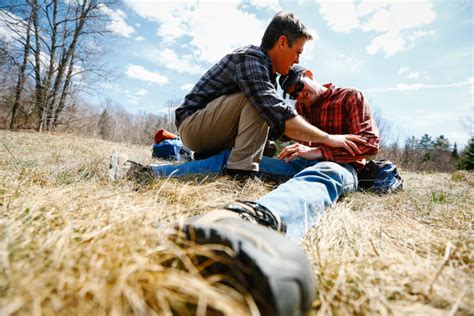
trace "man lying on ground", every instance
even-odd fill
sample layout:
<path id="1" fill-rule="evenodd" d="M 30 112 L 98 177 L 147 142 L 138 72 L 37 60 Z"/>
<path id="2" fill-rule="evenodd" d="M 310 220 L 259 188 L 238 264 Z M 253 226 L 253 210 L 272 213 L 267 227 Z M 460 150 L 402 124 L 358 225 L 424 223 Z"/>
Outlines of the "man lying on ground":
<path id="1" fill-rule="evenodd" d="M 306 120 L 328 133 L 358 135 L 366 140 L 366 144 L 358 144 L 361 154 L 354 156 L 343 150 L 330 148 L 320 144 L 293 144 L 283 150 L 279 157 L 289 162 L 273 159 L 271 164 L 279 164 L 272 172 L 278 171 L 293 177 L 269 193 L 255 201 L 239 201 L 197 217 L 186 220 L 178 229 L 187 239 L 199 244 L 220 244 L 230 247 L 233 251 L 228 257 L 224 264 L 218 265 L 217 272 L 237 279 L 240 287 L 249 292 L 256 302 L 261 313 L 265 315 L 301 315 L 309 309 L 316 294 L 316 287 L 310 262 L 304 252 L 295 241 L 302 237 L 312 227 L 317 224 L 326 208 L 334 205 L 341 195 L 357 190 L 357 172 L 364 164 L 366 157 L 375 154 L 378 150 L 379 138 L 377 129 L 368 104 L 361 92 L 355 89 L 337 88 L 330 84 L 322 85 L 317 82 L 310 71 L 296 65 L 287 75 L 280 78 L 280 84 L 283 90 L 296 100 L 296 108 Z M 124 175 L 131 170 L 130 165 L 116 163 L 120 160 L 116 156 L 112 163 L 112 175 Z M 236 271 L 240 271 L 244 277 L 236 277 Z M 178 172 L 189 171 L 180 168 Z"/>

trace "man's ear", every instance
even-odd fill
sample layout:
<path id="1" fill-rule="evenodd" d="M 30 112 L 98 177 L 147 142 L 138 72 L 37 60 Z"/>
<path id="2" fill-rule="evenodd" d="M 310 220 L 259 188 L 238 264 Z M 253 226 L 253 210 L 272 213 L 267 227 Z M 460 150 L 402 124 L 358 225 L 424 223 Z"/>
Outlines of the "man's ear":
<path id="1" fill-rule="evenodd" d="M 310 78 L 313 79 L 314 79 L 313 76 L 313 72 L 312 74 L 311 69 L 310 71 L 309 69 L 305 71 L 305 76 Z"/>
<path id="2" fill-rule="evenodd" d="M 284 44 L 288 45 L 288 40 L 286 36 L 284 35 L 280 35 L 280 37 L 278 39 L 278 45 L 281 49 L 282 48 L 286 45 Z"/>

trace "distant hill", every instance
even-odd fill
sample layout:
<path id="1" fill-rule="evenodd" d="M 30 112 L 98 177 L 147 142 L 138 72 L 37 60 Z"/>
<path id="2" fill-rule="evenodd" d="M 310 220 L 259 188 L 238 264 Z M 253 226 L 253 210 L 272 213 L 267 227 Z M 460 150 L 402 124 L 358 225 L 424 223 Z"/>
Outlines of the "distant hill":
<path id="1" fill-rule="evenodd" d="M 158 179 L 144 186 L 126 180 L 111 184 L 107 180 L 108 157 L 115 147 L 128 153 L 133 160 L 151 163 L 151 147 L 121 144 L 66 134 L 61 135 L 0 131 L 0 306 L 0 315 L 21 314 L 70 315 L 138 314 L 181 315 L 207 314 L 214 310 L 227 315 L 251 314 L 252 306 L 248 297 L 218 282 L 219 276 L 201 276 L 192 259 L 197 255 L 208 256 L 206 248 L 174 243 L 167 236 L 170 228 L 179 220 L 203 212 L 237 199 L 254 199 L 272 190 L 272 184 L 253 181 L 240 184 L 224 177 L 192 177 L 184 179 Z M 405 191 L 392 195 L 380 196 L 358 192 L 347 196 L 333 208 L 327 210 L 319 226 L 311 229 L 301 243 L 312 261 L 320 295 L 313 303 L 314 314 L 369 314 L 466 315 L 474 313 L 474 237 L 473 233 L 474 175 L 466 172 L 417 174 L 401 171 L 405 181 Z"/>

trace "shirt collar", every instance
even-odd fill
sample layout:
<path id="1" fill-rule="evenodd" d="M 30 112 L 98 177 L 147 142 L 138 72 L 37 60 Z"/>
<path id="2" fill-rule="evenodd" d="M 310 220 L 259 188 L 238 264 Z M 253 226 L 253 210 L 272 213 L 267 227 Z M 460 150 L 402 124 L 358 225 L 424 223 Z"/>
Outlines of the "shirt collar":
<path id="1" fill-rule="evenodd" d="M 326 98 L 332 94 L 335 87 L 336 86 L 332 83 L 325 83 L 327 84 L 323 84 L 323 87 L 327 88 L 327 90 L 317 97 L 316 101 L 313 103 L 316 104 L 320 102 L 320 101 Z"/>
<path id="2" fill-rule="evenodd" d="M 268 73 L 271 81 L 275 86 L 276 82 L 277 74 L 275 73 L 273 73 L 273 68 L 271 60 L 266 50 L 261 46 L 259 46 L 259 48 L 264 55 L 265 57 L 265 61 L 267 65 Z"/>

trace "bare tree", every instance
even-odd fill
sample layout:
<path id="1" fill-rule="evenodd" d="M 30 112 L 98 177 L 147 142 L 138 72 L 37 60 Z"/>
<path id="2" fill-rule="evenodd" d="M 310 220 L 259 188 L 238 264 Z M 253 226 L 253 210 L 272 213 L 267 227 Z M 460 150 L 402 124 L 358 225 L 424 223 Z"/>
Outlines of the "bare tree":
<path id="1" fill-rule="evenodd" d="M 12 129 L 15 129 L 16 117 L 21 108 L 22 103 L 21 99 L 26 81 L 26 72 L 31 44 L 30 40 L 31 36 L 31 18 L 33 13 L 30 7 L 26 7 L 13 1 L 5 1 L 0 10 L 0 27 L 4 30 L 0 36 L 0 53 L 1 61 L 0 65 L 2 74 L 1 79 L 1 85 L 2 87 L 0 96 L 4 97 L 3 102 L 3 116 L 8 110 L 9 123 L 4 122 L 3 126 L 8 126 Z M 13 78 L 16 77 L 16 82 Z"/>
<path id="2" fill-rule="evenodd" d="M 60 122 L 60 116 L 65 107 L 72 103 L 68 101 L 79 87 L 85 87 L 74 83 L 76 78 L 91 78 L 106 71 L 102 65 L 92 64 L 100 58 L 89 58 L 92 50 L 100 51 L 98 44 L 87 50 L 81 49 L 81 43 L 100 37 L 105 33 L 105 22 L 107 18 L 101 9 L 108 1 L 86 0 L 73 0 L 69 1 L 55 0 L 25 0 L 21 1 L 5 0 L 6 5 L 0 5 L 1 13 L 6 12 L 7 18 L 0 14 L 0 20 L 16 35 L 13 46 L 17 49 L 21 48 L 23 59 L 18 64 L 18 78 L 15 93 L 15 103 L 13 101 L 11 127 L 15 126 L 16 114 L 20 100 L 22 87 L 27 79 L 28 66 L 33 74 L 34 88 L 34 100 L 37 116 L 37 127 L 38 131 L 47 130 L 54 130 Z"/>
<path id="3" fill-rule="evenodd" d="M 177 107 L 181 105 L 182 101 L 181 99 L 176 99 L 172 100 L 168 100 L 166 106 L 167 112 L 165 118 L 164 116 L 165 121 L 163 125 L 164 125 L 164 128 L 170 131 L 176 132 L 175 119 L 175 111 Z"/>
<path id="4" fill-rule="evenodd" d="M 35 45 L 32 49 L 34 53 L 34 64 L 35 84 L 36 82 L 35 91 L 35 102 L 40 118 L 39 122 L 42 122 L 44 114 L 43 93 L 43 87 L 41 75 L 41 54 L 40 33 L 39 12 L 38 14 L 39 9 L 37 0 L 32 0 L 32 3 L 27 2 L 27 4 L 31 5 L 32 11 L 31 19 L 34 27 Z M 38 130 L 41 131 L 42 129 L 42 124 L 38 124 Z"/>
<path id="5" fill-rule="evenodd" d="M 395 143 L 398 141 L 396 133 L 392 122 L 390 121 L 383 115 L 382 110 L 378 107 L 372 107 L 373 112 L 373 116 L 379 131 L 380 135 L 380 147 L 386 147 L 393 143 Z"/>
<path id="6" fill-rule="evenodd" d="M 48 85 L 48 89 L 46 101 L 46 121 L 39 124 L 46 124 L 47 130 L 53 130 L 58 122 L 58 116 L 63 109 L 65 104 L 64 102 L 71 84 L 73 69 L 76 56 L 76 50 L 78 43 L 84 34 L 83 31 L 86 23 L 92 23 L 94 16 L 94 11 L 99 9 L 97 1 L 84 0 L 77 2 L 72 14 L 72 23 L 68 23 L 71 18 L 69 15 L 69 8 L 63 20 L 59 22 L 56 21 L 56 9 L 53 9 L 53 21 L 51 30 L 52 34 L 51 39 L 52 47 L 51 52 L 55 51 L 56 44 L 55 41 L 58 31 L 57 24 L 61 22 L 64 26 L 63 31 L 64 36 L 61 43 L 62 48 L 61 57 L 58 62 L 55 74 L 55 80 L 51 87 Z M 53 8 L 57 8 L 57 0 L 54 0 Z M 52 52 L 49 56 L 52 60 L 55 56 Z M 70 32 L 67 28 L 73 26 Z M 48 74 L 48 79 L 52 76 Z"/>
<path id="7" fill-rule="evenodd" d="M 47 104 L 49 97 L 49 88 L 55 68 L 57 44 L 58 22 L 57 23 L 58 9 L 58 0 L 54 0 L 50 3 L 46 4 L 45 13 L 48 18 L 49 25 L 51 30 L 51 39 L 49 45 L 49 66 L 46 72 L 46 77 L 44 80 L 44 86 L 47 88 L 43 90 L 42 100 L 46 100 L 46 106 L 42 104 L 38 106 L 40 114 L 39 123 L 38 129 L 41 131 L 43 127 L 44 121 L 48 111 L 49 106 Z M 53 11 L 50 13 L 51 9 Z M 49 17 L 52 16 L 52 18 Z"/>
<path id="8" fill-rule="evenodd" d="M 26 31 L 26 37 L 24 45 L 23 60 L 19 69 L 18 74 L 18 78 L 16 87 L 15 92 L 15 98 L 12 110 L 10 125 L 10 129 L 16 129 L 16 117 L 19 105 L 20 105 L 20 98 L 24 87 L 25 79 L 25 73 L 29 55 L 30 49 L 30 38 L 31 30 L 30 30 L 32 18 L 33 11 L 31 11 L 31 15 L 27 22 Z"/>
<path id="9" fill-rule="evenodd" d="M 465 116 L 461 119 L 461 124 L 464 129 L 468 135 L 472 138 L 474 137 L 474 116 L 473 111 L 474 113 L 474 107 L 471 107 L 471 112 L 469 115 Z"/>

